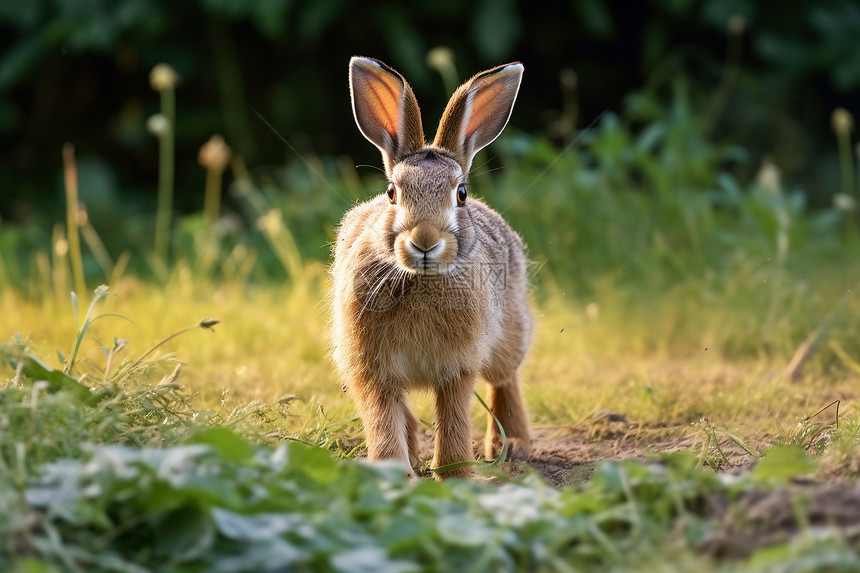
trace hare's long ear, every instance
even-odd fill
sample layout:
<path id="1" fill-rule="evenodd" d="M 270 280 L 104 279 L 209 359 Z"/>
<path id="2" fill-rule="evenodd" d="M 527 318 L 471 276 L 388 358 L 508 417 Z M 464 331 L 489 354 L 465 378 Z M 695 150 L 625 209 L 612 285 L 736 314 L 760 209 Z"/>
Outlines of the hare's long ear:
<path id="1" fill-rule="evenodd" d="M 394 165 L 404 157 L 422 148 L 425 144 L 418 104 L 411 88 L 401 75 L 378 60 L 361 57 L 354 57 L 350 59 L 349 76 L 353 112 L 356 122 L 362 134 L 382 152 L 386 173 L 389 177 Z"/>
<path id="2" fill-rule="evenodd" d="M 498 137 L 508 122 L 519 88 L 524 68 L 521 63 L 516 62 L 498 67 L 479 73 L 462 85 L 452 96 L 445 110 L 433 145 L 446 148 L 457 155 L 464 173 L 468 173 L 474 155 L 480 150 Z"/>

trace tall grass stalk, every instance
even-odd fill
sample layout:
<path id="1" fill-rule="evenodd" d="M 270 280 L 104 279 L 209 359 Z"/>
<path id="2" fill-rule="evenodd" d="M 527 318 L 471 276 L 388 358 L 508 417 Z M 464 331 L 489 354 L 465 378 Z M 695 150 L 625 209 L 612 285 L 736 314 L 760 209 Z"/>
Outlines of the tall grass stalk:
<path id="1" fill-rule="evenodd" d="M 453 93 L 460 82 L 454 61 L 454 54 L 452 50 L 445 46 L 439 46 L 430 50 L 427 54 L 426 59 L 428 66 L 436 70 L 440 75 L 442 79 L 446 94 Z"/>
<path id="2" fill-rule="evenodd" d="M 858 197 L 860 197 L 860 143 L 857 143 L 855 147 L 855 158 L 857 162 L 858 168 L 856 171 L 856 187 L 855 191 Z"/>
<path id="3" fill-rule="evenodd" d="M 78 322 L 79 316 L 78 298 L 73 291 L 71 296 L 75 314 L 75 320 L 78 327 L 71 351 L 64 364 L 63 372 L 70 375 L 74 367 L 79 350 L 84 337 L 90 326 L 100 316 L 92 317 L 93 312 L 97 304 L 108 295 L 110 289 L 105 285 L 100 285 L 94 292 L 93 299 L 82 322 Z M 114 314 L 109 315 L 116 316 Z"/>
<path id="4" fill-rule="evenodd" d="M 115 265 L 108 251 L 93 225 L 89 220 L 89 216 L 84 206 L 80 205 L 78 210 L 77 217 L 81 234 L 85 242 L 92 253 L 103 272 L 106 281 L 110 281 Z"/>
<path id="5" fill-rule="evenodd" d="M 198 161 L 206 170 L 204 205 L 204 215 L 210 227 L 215 224 L 219 216 L 222 188 L 223 173 L 229 164 L 231 156 L 231 151 L 221 136 L 216 134 L 211 137 L 201 148 L 198 157 Z"/>
<path id="6" fill-rule="evenodd" d="M 7 292 L 11 290 L 10 286 L 11 282 L 9 278 L 8 272 L 1 252 L 0 254 L 0 292 Z"/>
<path id="7" fill-rule="evenodd" d="M 67 142 L 63 147 L 63 156 L 67 214 L 67 221 L 66 238 L 76 293 L 86 293 L 86 289 L 80 245 L 80 236 L 78 226 L 78 184 L 74 150 L 73 144 Z"/>
<path id="8" fill-rule="evenodd" d="M 294 284 L 304 283 L 305 267 L 298 245 L 291 231 L 284 223 L 282 213 L 279 209 L 270 208 L 263 194 L 256 188 L 247 171 L 241 158 L 236 158 L 232 163 L 232 167 L 236 181 L 237 193 L 241 198 L 245 199 L 257 218 L 257 226 L 263 233 L 279 261 Z"/>
<path id="9" fill-rule="evenodd" d="M 11 288 L 11 280 L 9 276 L 8 270 L 1 251 L 0 252 L 0 293 L 10 292 Z M 2 217 L 0 217 L 0 229 L 2 229 Z"/>
<path id="10" fill-rule="evenodd" d="M 175 100 L 173 90 L 163 90 L 161 96 L 161 104 L 162 112 L 168 120 L 168 130 L 159 140 L 159 178 L 157 212 L 155 247 L 157 254 L 163 261 L 167 261 L 170 232 L 173 191 L 174 165 L 174 140 Z"/>
<path id="11" fill-rule="evenodd" d="M 163 262 L 167 261 L 170 238 L 170 230 L 173 195 L 174 169 L 174 146 L 176 111 L 175 106 L 175 85 L 178 79 L 175 71 L 169 66 L 165 64 L 159 64 L 152 70 L 150 81 L 153 88 L 160 93 L 161 116 L 165 119 L 163 128 L 156 133 L 159 143 L 159 177 L 155 237 L 155 246 L 156 256 Z"/>
<path id="12" fill-rule="evenodd" d="M 218 218 L 220 207 L 220 201 L 222 182 L 222 171 L 207 169 L 205 183 L 204 214 L 209 224 L 214 225 Z"/>
<path id="13" fill-rule="evenodd" d="M 132 370 L 142 362 L 157 349 L 171 340 L 187 332 L 200 328 L 212 331 L 215 325 L 219 324 L 220 320 L 206 318 L 200 320 L 198 323 L 185 327 L 177 331 L 158 342 L 151 347 L 132 363 L 125 370 Z"/>
<path id="14" fill-rule="evenodd" d="M 295 238 L 283 221 L 283 217 L 280 209 L 272 209 L 258 219 L 258 225 L 263 232 L 279 260 L 293 282 L 300 282 L 304 272 L 304 265 Z"/>
<path id="15" fill-rule="evenodd" d="M 62 225 L 58 223 L 54 227 L 52 231 L 52 257 L 42 269 L 45 271 L 45 276 L 49 277 L 54 296 L 56 301 L 63 299 L 68 295 L 70 289 L 74 291 L 74 287 L 69 285 L 69 269 L 68 260 L 69 244 Z"/>
<path id="16" fill-rule="evenodd" d="M 854 179 L 853 168 L 853 162 L 851 144 L 851 132 L 853 129 L 853 117 L 851 113 L 843 108 L 838 108 L 833 111 L 831 119 L 833 128 L 838 140 L 843 193 L 847 196 L 853 196 Z"/>

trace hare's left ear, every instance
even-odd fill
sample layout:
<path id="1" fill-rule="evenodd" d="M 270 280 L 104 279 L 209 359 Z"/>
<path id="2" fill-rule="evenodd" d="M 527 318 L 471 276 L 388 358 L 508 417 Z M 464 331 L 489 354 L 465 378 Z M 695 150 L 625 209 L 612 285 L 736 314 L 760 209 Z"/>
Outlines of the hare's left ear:
<path id="1" fill-rule="evenodd" d="M 479 73 L 462 85 L 452 96 L 445 110 L 433 145 L 445 148 L 456 154 L 463 169 L 464 174 L 468 172 L 475 154 L 498 137 L 508 122 L 519 88 L 524 68 L 521 63 L 516 62 L 498 67 Z"/>
<path id="2" fill-rule="evenodd" d="M 390 177 L 393 166 L 406 156 L 420 150 L 424 145 L 424 137 L 418 104 L 410 86 L 400 74 L 380 61 L 371 58 L 354 57 L 350 59 L 349 78 L 353 111 L 356 122 L 363 135 L 382 151 L 386 174 Z"/>

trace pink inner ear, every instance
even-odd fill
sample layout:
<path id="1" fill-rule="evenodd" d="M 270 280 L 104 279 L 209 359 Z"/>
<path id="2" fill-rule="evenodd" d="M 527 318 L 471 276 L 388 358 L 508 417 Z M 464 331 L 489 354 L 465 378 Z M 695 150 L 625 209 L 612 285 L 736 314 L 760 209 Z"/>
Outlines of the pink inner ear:
<path id="1" fill-rule="evenodd" d="M 472 100 L 471 111 L 465 131 L 464 136 L 471 137 L 478 128 L 494 113 L 498 111 L 499 103 L 496 99 L 505 87 L 504 79 L 500 79 L 482 87 L 475 92 Z"/>
<path id="2" fill-rule="evenodd" d="M 356 86 L 362 93 L 359 99 L 363 104 L 363 111 L 370 114 L 377 123 L 395 139 L 399 125 L 400 102 L 402 90 L 402 86 L 399 79 L 382 70 L 371 70 L 356 68 L 359 82 L 356 82 Z"/>

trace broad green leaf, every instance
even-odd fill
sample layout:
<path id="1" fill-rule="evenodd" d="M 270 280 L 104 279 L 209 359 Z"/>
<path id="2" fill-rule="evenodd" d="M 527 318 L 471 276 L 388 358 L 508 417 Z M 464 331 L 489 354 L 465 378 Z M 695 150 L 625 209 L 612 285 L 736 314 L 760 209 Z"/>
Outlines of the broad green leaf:
<path id="1" fill-rule="evenodd" d="M 219 533 L 228 538 L 239 541 L 252 542 L 258 542 L 282 535 L 302 525 L 305 521 L 305 517 L 299 513 L 292 514 L 288 513 L 270 513 L 251 515 L 245 515 L 215 507 L 212 511 L 212 516 Z"/>
<path id="2" fill-rule="evenodd" d="M 212 549 L 215 539 L 215 527 L 207 514 L 199 509 L 187 507 L 164 515 L 155 529 L 155 535 L 153 551 L 156 555 L 160 555 L 175 563 L 187 562 L 201 557 Z"/>
<path id="3" fill-rule="evenodd" d="M 384 512 L 389 505 L 380 488 L 378 483 L 372 480 L 369 480 L 359 485 L 359 489 L 357 497 L 354 503 L 354 510 L 357 515 L 364 515 L 371 516 L 378 512 Z"/>
<path id="4" fill-rule="evenodd" d="M 440 537 L 446 542 L 456 546 L 478 547 L 488 542 L 494 536 L 494 531 L 481 522 L 466 515 L 451 513 L 443 516 L 438 522 L 437 530 Z"/>
<path id="5" fill-rule="evenodd" d="M 793 478 L 814 472 L 818 468 L 818 463 L 806 454 L 800 446 L 780 446 L 767 451 L 764 458 L 757 464 L 752 473 L 752 478 L 771 482 L 784 483 Z"/>
<path id="6" fill-rule="evenodd" d="M 423 569 L 416 563 L 403 560 L 393 560 L 384 549 L 372 546 L 355 548 L 333 556 L 330 561 L 335 570 L 344 573 L 398 573 L 417 572 Z"/>
<path id="7" fill-rule="evenodd" d="M 74 395 L 77 399 L 90 405 L 96 405 L 100 398 L 92 393 L 89 388 L 80 383 L 74 378 L 59 370 L 54 369 L 32 356 L 24 352 L 14 352 L 2 351 L 8 362 L 16 371 L 19 367 L 23 376 L 33 381 L 45 381 L 49 383 L 48 391 L 52 393 L 66 391 Z"/>
<path id="8" fill-rule="evenodd" d="M 253 456 L 256 450 L 255 446 L 250 442 L 242 438 L 228 428 L 222 426 L 218 426 L 202 430 L 193 435 L 187 442 L 191 444 L 204 444 L 209 445 L 223 458 L 229 461 L 238 463 L 247 460 Z"/>
<path id="9" fill-rule="evenodd" d="M 223 553 L 210 556 L 208 560 L 208 566 L 204 569 L 209 573 L 226 573 L 264 571 L 292 571 L 297 569 L 296 564 L 306 561 L 305 553 L 299 548 L 279 538 L 272 538 L 262 543 L 224 544 Z"/>
<path id="10" fill-rule="evenodd" d="M 320 448 L 313 447 L 298 443 L 290 444 L 290 469 L 301 472 L 320 484 L 326 485 L 334 482 L 343 474 L 341 469 L 328 451 Z"/>
<path id="11" fill-rule="evenodd" d="M 390 550 L 400 552 L 404 551 L 420 546 L 422 542 L 435 531 L 435 523 L 429 520 L 423 520 L 417 515 L 412 514 L 408 515 L 396 515 L 381 536 L 380 541 Z"/>

